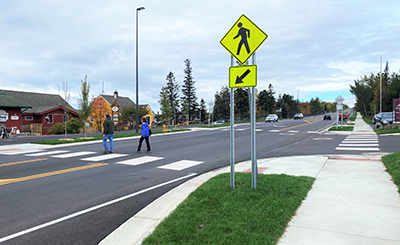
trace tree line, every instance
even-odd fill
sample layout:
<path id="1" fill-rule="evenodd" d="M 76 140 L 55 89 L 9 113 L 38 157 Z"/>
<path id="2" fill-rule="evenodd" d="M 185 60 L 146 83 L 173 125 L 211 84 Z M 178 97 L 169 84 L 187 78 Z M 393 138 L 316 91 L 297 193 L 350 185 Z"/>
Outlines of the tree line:
<path id="1" fill-rule="evenodd" d="M 166 78 L 167 83 L 161 89 L 159 100 L 162 120 L 170 124 L 175 124 L 179 122 L 190 121 L 202 122 L 206 120 L 207 109 L 206 102 L 202 98 L 199 104 L 197 101 L 195 83 L 193 76 L 193 71 L 190 60 L 186 58 L 184 71 L 185 75 L 183 82 L 182 90 L 177 82 L 173 72 L 169 72 Z M 300 112 L 306 115 L 317 114 L 328 111 L 333 112 L 336 108 L 335 103 L 324 102 L 317 98 L 313 98 L 308 102 L 302 102 L 295 100 L 293 95 L 286 94 L 280 95 L 276 98 L 272 84 L 269 84 L 268 88 L 261 91 L 256 90 L 256 98 L 257 118 L 265 117 L 269 114 L 274 113 L 280 108 L 282 112 L 278 115 L 284 118 L 289 118 Z M 214 120 L 230 118 L 230 89 L 226 86 L 222 86 L 221 90 L 215 93 L 212 112 Z M 234 90 L 235 104 L 235 118 L 239 118 L 239 120 L 243 120 L 249 117 L 249 91 L 245 88 L 238 88 Z"/>
<path id="2" fill-rule="evenodd" d="M 176 124 L 180 122 L 193 121 L 204 121 L 206 112 L 206 103 L 203 98 L 200 101 L 200 105 L 197 101 L 195 82 L 193 75 L 193 70 L 190 59 L 184 60 L 185 66 L 184 72 L 185 74 L 181 91 L 180 89 L 180 85 L 177 83 L 176 78 L 172 71 L 169 72 L 166 78 L 167 84 L 161 88 L 159 104 L 160 102 L 161 119 L 169 124 Z"/>
<path id="3" fill-rule="evenodd" d="M 336 108 L 334 103 L 320 101 L 318 97 L 312 99 L 308 102 L 300 102 L 299 100 L 295 100 L 293 95 L 288 94 L 278 95 L 278 98 L 275 98 L 275 92 L 272 84 L 269 84 L 268 89 L 264 89 L 260 91 L 256 90 L 256 118 L 264 118 L 269 114 L 277 114 L 283 118 L 291 118 L 297 113 L 302 113 L 305 115 L 319 114 L 325 112 L 334 112 Z M 228 119 L 230 116 L 230 89 L 226 86 L 222 86 L 221 90 L 215 94 L 214 116 L 216 120 L 221 119 Z M 247 88 L 236 88 L 234 91 L 235 117 L 242 121 L 250 116 L 249 106 L 249 92 Z M 281 114 L 276 112 L 281 108 Z"/>
<path id="4" fill-rule="evenodd" d="M 389 64 L 387 61 L 384 71 L 376 74 L 372 73 L 369 76 L 365 75 L 354 81 L 354 85 L 350 85 L 350 91 L 356 98 L 355 108 L 363 115 L 369 118 L 381 111 L 380 110 L 381 78 L 382 75 L 382 112 L 391 112 L 392 110 L 393 99 L 400 98 L 400 73 L 395 73 L 389 74 Z"/>

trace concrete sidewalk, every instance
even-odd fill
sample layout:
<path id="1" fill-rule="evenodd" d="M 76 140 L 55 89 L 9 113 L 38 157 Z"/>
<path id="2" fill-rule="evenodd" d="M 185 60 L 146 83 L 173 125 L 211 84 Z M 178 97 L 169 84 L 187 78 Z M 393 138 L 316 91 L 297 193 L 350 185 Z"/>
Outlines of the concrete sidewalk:
<path id="1" fill-rule="evenodd" d="M 382 154 L 378 153 L 359 155 L 337 155 L 299 156 L 265 159 L 258 159 L 259 172 L 263 174 L 284 174 L 298 176 L 308 176 L 316 178 L 312 189 L 294 217 L 278 244 L 282 245 L 291 244 L 393 244 L 400 245 L 400 197 L 396 186 L 391 180 L 391 176 L 387 173 L 381 160 Z M 183 184 L 160 197 L 122 225 L 102 241 L 100 245 L 129 244 L 140 244 L 145 237 L 149 235 L 162 220 L 167 216 L 192 192 L 200 185 L 209 179 L 221 173 L 230 172 L 230 167 L 221 169 L 201 175 Z M 365 135 L 375 134 L 370 126 L 363 121 L 362 117 L 358 115 L 355 122 L 354 129 L 350 134 Z M 251 170 L 251 161 L 236 164 L 235 172 L 243 172 Z"/>
<path id="2" fill-rule="evenodd" d="M 395 186 L 380 160 L 381 153 L 366 156 L 360 155 L 332 155 L 287 157 L 258 160 L 259 168 L 262 174 L 285 174 L 297 176 L 308 176 L 316 178 L 314 185 L 293 219 L 290 223 L 286 232 L 278 244 L 400 244 L 400 197 Z M 117 244 L 140 244 L 143 238 L 150 234 L 159 223 L 175 209 L 178 204 L 200 185 L 212 177 L 224 172 L 229 172 L 229 167 L 199 176 L 183 184 L 167 193 L 149 205 L 130 219 L 101 242 L 100 245 Z M 243 172 L 251 168 L 251 162 L 247 161 L 236 165 L 236 172 Z"/>

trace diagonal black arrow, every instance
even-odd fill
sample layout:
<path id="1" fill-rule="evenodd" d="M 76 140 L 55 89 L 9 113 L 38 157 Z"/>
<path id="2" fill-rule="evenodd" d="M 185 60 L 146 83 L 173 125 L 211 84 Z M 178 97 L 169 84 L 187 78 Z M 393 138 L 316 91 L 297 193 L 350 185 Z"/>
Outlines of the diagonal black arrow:
<path id="1" fill-rule="evenodd" d="M 248 69 L 240 76 L 241 77 L 237 76 L 235 84 L 243 83 L 243 79 L 251 72 L 250 69 Z"/>

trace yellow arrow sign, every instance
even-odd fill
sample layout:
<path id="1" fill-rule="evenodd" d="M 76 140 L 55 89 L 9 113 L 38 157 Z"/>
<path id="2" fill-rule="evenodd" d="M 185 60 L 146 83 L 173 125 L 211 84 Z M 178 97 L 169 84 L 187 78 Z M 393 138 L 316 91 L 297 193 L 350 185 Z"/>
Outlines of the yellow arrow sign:
<path id="1" fill-rule="evenodd" d="M 221 40 L 220 43 L 224 48 L 242 64 L 246 63 L 247 61 L 255 52 L 268 37 L 269 36 L 265 33 L 248 18 L 244 15 L 242 15 L 225 35 Z"/>
<path id="2" fill-rule="evenodd" d="M 257 85 L 257 66 L 255 65 L 250 65 L 248 66 L 242 66 L 230 67 L 229 72 L 229 87 L 231 88 L 246 87 L 256 87 Z"/>

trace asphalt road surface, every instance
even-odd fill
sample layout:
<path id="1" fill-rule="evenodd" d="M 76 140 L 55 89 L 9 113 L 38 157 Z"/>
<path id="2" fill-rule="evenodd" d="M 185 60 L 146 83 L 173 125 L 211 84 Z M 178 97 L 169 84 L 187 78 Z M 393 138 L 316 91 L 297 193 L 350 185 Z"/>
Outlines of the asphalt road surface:
<path id="1" fill-rule="evenodd" d="M 96 244 L 141 209 L 166 192 L 193 177 L 217 168 L 229 165 L 229 127 L 209 129 L 197 129 L 190 132 L 152 136 L 150 140 L 152 148 L 152 153 L 145 153 L 145 141 L 140 153 L 135 152 L 139 139 L 124 139 L 115 141 L 114 154 L 104 155 L 101 143 L 94 143 L 75 146 L 63 146 L 46 150 L 15 155 L 0 153 L 0 242 L 7 244 Z M 364 154 L 359 150 L 338 150 L 338 146 L 348 135 L 330 135 L 318 134 L 318 131 L 330 126 L 335 121 L 325 121 L 320 116 L 297 120 L 285 120 L 275 123 L 257 122 L 257 159 L 285 156 L 324 154 Z M 250 124 L 238 124 L 235 128 L 235 161 L 240 162 L 250 159 Z M 400 149 L 399 136 L 379 137 L 379 149 L 374 151 L 395 152 Z"/>

